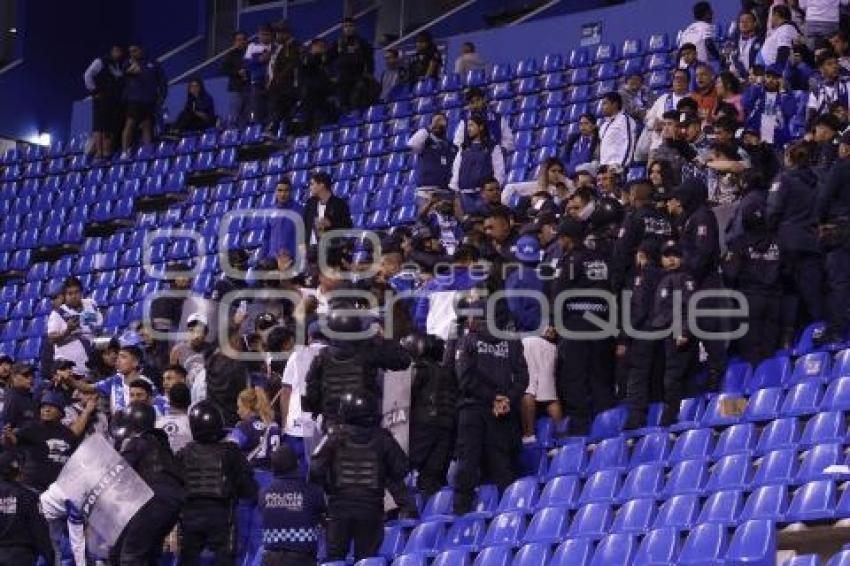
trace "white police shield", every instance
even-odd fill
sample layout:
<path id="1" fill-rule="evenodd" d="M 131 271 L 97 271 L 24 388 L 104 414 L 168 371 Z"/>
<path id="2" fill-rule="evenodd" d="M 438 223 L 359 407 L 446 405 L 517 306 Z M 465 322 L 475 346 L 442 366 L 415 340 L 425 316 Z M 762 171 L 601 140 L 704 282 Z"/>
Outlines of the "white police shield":
<path id="1" fill-rule="evenodd" d="M 401 371 L 384 371 L 383 376 L 382 426 L 390 431 L 406 454 L 409 450 L 409 422 L 411 403 L 411 370 L 409 368 Z M 397 508 L 391 496 L 386 491 L 385 496 L 385 511 Z"/>
<path id="2" fill-rule="evenodd" d="M 114 545 L 126 525 L 133 517 L 153 496 L 153 491 L 102 435 L 90 435 L 77 449 L 65 465 L 57 480 L 61 490 L 75 507 L 80 510 L 87 525 L 109 546 Z"/>

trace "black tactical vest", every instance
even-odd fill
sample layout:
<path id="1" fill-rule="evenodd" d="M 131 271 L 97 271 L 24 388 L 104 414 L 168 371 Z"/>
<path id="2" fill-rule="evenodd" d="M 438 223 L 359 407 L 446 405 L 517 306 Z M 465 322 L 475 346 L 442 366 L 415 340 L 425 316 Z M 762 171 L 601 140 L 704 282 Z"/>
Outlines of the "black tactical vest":
<path id="1" fill-rule="evenodd" d="M 322 358 L 323 375 L 322 386 L 323 412 L 325 416 L 338 414 L 339 400 L 344 394 L 356 391 L 364 387 L 364 366 L 362 358 L 359 353 L 349 358 L 337 357 L 338 353 L 334 348 L 324 348 L 319 354 Z"/>
<path id="2" fill-rule="evenodd" d="M 230 482 L 225 473 L 225 452 L 227 447 L 223 443 L 203 444 L 192 442 L 184 450 L 184 479 L 188 497 L 195 498 L 229 499 L 233 496 Z"/>
<path id="3" fill-rule="evenodd" d="M 382 492 L 385 485 L 380 436 L 375 431 L 367 443 L 357 443 L 353 441 L 343 425 L 341 433 L 342 439 L 337 449 L 333 466 L 334 478 L 334 485 L 339 490 L 353 489 L 372 490 Z"/>

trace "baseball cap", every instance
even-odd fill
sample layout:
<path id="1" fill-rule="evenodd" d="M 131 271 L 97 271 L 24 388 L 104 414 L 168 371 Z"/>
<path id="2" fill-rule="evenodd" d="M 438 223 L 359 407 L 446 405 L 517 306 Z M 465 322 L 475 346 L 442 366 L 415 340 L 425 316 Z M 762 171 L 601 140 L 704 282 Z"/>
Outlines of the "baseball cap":
<path id="1" fill-rule="evenodd" d="M 673 240 L 667 240 L 661 247 L 661 255 L 666 256 L 673 255 L 681 257 L 682 255 L 682 251 L 681 247 L 677 241 Z"/>
<path id="2" fill-rule="evenodd" d="M 541 251 L 539 241 L 536 237 L 530 235 L 520 236 L 515 245 L 513 250 L 515 258 L 520 261 L 526 263 L 532 263 L 540 261 L 541 257 Z"/>
<path id="3" fill-rule="evenodd" d="M 208 320 L 205 314 L 198 312 L 196 312 L 188 316 L 187 322 L 187 326 L 190 326 L 196 323 L 200 323 L 206 327 L 208 327 Z"/>
<path id="4" fill-rule="evenodd" d="M 583 239 L 585 231 L 583 226 L 580 222 L 570 219 L 566 219 L 559 224 L 557 232 L 558 236 L 564 236 L 569 237 L 575 240 Z"/>
<path id="5" fill-rule="evenodd" d="M 65 400 L 62 395 L 56 392 L 52 391 L 47 391 L 41 397 L 39 405 L 51 405 L 56 407 L 62 410 L 65 406 Z"/>

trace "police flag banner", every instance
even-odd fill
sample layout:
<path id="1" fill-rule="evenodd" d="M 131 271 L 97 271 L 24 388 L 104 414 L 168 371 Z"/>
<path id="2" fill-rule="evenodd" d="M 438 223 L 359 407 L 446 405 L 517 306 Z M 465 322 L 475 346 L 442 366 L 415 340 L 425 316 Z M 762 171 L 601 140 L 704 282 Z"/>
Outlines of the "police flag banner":
<path id="1" fill-rule="evenodd" d="M 110 546 L 114 545 L 126 525 L 132 518 L 153 496 L 152 490 L 102 435 L 91 435 L 79 446 L 65 465 L 57 480 L 61 490 L 75 507 L 80 510 L 87 525 L 91 529 Z"/>

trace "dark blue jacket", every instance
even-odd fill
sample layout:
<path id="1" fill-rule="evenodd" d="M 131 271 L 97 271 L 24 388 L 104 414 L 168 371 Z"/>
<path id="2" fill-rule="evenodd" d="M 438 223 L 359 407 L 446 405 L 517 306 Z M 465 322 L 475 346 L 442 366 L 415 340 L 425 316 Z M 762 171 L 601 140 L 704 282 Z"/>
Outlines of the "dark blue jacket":
<path id="1" fill-rule="evenodd" d="M 451 177 L 451 170 L 456 151 L 454 146 L 448 139 L 439 139 L 429 134 L 422 150 L 418 155 L 415 172 L 416 184 L 420 187 L 434 187 L 447 188 Z"/>
<path id="2" fill-rule="evenodd" d="M 38 407 L 32 393 L 28 391 L 23 391 L 12 388 L 6 389 L 2 418 L 2 426 L 10 425 L 12 429 L 17 429 L 26 424 L 35 420 L 38 416 Z"/>
<path id="3" fill-rule="evenodd" d="M 476 189 L 480 189 L 487 178 L 493 176 L 494 172 L 492 160 L 492 146 L 474 142 L 462 150 L 460 164 L 458 174 L 458 186 L 461 191 L 470 191 Z"/>
<path id="4" fill-rule="evenodd" d="M 281 250 L 286 250 L 293 261 L 296 259 L 296 253 L 297 239 L 296 226 L 293 220 L 287 217 L 275 217 L 268 220 L 267 226 L 267 230 L 262 257 L 270 259 L 275 259 Z M 300 216 L 303 215 L 303 209 L 301 205 L 293 200 L 281 205 L 277 205 L 276 210 L 286 210 L 291 211 Z"/>
<path id="5" fill-rule="evenodd" d="M 184 111 L 197 112 L 202 112 L 214 119 L 215 115 L 215 110 L 213 98 L 202 88 L 201 92 L 196 96 L 190 93 L 187 95 L 187 99 L 184 107 Z"/>
<path id="6" fill-rule="evenodd" d="M 318 529 L 321 516 L 326 511 L 323 491 L 317 486 L 306 482 L 297 470 L 291 473 L 275 477 L 271 484 L 260 492 L 258 502 L 262 517 L 262 543 L 266 551 L 288 551 L 314 555 L 317 551 Z"/>
<path id="7" fill-rule="evenodd" d="M 140 73 L 126 73 L 124 97 L 126 101 L 145 104 L 153 104 L 165 99 L 167 92 L 167 81 L 160 64 L 154 60 L 144 60 L 139 63 Z"/>
<path id="8" fill-rule="evenodd" d="M 839 221 L 850 222 L 850 159 L 839 159 L 833 166 L 825 182 L 821 184 L 817 199 L 816 218 L 819 223 L 825 223 L 833 221 Z"/>
<path id="9" fill-rule="evenodd" d="M 797 101 L 793 94 L 785 92 L 776 93 L 775 99 L 771 105 L 767 104 L 767 93 L 761 85 L 755 85 L 748 88 L 744 93 L 742 100 L 746 116 L 745 120 L 747 127 L 759 132 L 761 131 L 762 119 L 765 114 L 775 116 L 773 145 L 780 148 L 792 138 L 791 129 L 792 122 L 797 112 Z"/>
<path id="10" fill-rule="evenodd" d="M 568 175 L 574 175 L 578 165 L 592 162 L 599 143 L 597 136 L 588 137 L 577 133 L 568 138 L 565 144 L 564 162 L 566 167 L 566 171 Z"/>
<path id="11" fill-rule="evenodd" d="M 507 299 L 508 309 L 518 332 L 527 332 L 536 330 L 540 328 L 542 315 L 540 302 L 532 297 L 524 295 L 520 296 L 511 296 L 509 291 L 534 291 L 544 295 L 545 289 L 545 283 L 540 277 L 535 267 L 527 265 L 521 265 L 511 271 L 505 279 L 505 289 L 509 294 Z"/>
<path id="12" fill-rule="evenodd" d="M 777 232 L 780 248 L 783 252 L 790 251 L 814 253 L 819 250 L 816 227 L 815 209 L 817 177 L 811 168 L 788 169 L 773 186 L 769 192 L 767 200 L 767 218 L 769 229 Z"/>

